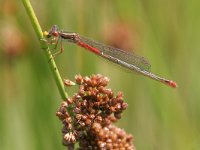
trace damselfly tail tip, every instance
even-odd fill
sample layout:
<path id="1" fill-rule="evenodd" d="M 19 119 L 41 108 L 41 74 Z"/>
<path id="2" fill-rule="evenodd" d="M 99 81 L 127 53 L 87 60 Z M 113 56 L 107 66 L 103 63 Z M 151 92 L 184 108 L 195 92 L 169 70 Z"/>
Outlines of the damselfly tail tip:
<path id="1" fill-rule="evenodd" d="M 166 84 L 174 88 L 177 88 L 178 86 L 176 82 L 169 80 L 168 81 L 167 79 Z"/>

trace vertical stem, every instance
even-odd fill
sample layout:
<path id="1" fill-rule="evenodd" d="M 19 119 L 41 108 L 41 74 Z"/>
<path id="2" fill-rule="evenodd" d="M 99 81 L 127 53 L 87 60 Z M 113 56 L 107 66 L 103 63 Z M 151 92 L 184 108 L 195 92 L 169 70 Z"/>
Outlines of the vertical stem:
<path id="1" fill-rule="evenodd" d="M 24 6 L 28 15 L 32 25 L 34 29 L 38 39 L 40 42 L 42 49 L 44 49 L 45 54 L 47 58 L 47 62 L 48 61 L 52 72 L 57 85 L 58 89 L 63 100 L 65 100 L 68 96 L 68 95 L 65 91 L 63 82 L 57 67 L 55 62 L 53 58 L 50 50 L 47 44 L 44 39 L 42 30 L 36 16 L 29 0 L 22 0 Z"/>

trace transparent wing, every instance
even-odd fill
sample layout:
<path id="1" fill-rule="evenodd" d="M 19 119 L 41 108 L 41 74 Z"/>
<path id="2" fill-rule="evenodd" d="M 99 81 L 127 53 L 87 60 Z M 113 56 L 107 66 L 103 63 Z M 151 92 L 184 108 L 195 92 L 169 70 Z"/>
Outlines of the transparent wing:
<path id="1" fill-rule="evenodd" d="M 144 57 L 136 55 L 135 53 L 127 52 L 123 50 L 106 45 L 102 43 L 97 42 L 97 41 L 86 38 L 82 36 L 79 36 L 80 40 L 81 41 L 97 49 L 104 54 L 111 56 L 115 58 L 123 61 L 127 63 L 135 66 L 141 69 L 141 70 L 150 71 L 151 64 L 150 66 L 150 64 Z"/>

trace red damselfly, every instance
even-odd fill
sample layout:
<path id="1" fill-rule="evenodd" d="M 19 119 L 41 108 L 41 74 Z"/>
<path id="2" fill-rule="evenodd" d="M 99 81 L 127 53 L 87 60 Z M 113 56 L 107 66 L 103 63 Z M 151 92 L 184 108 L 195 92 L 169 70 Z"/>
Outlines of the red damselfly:
<path id="1" fill-rule="evenodd" d="M 150 72 L 150 65 L 148 61 L 143 57 L 139 56 L 134 53 L 132 53 L 116 48 L 95 41 L 82 36 L 76 33 L 72 32 L 66 32 L 58 29 L 57 25 L 53 25 L 49 32 L 44 32 L 44 35 L 48 38 L 49 38 L 53 37 L 53 41 L 55 41 L 55 48 L 57 47 L 59 40 L 61 45 L 61 49 L 60 54 L 63 50 L 62 42 L 63 40 L 67 40 L 69 42 L 74 43 L 79 46 L 84 48 L 104 58 L 112 62 L 120 65 L 131 70 L 155 80 L 165 84 L 171 87 L 172 87 L 176 88 L 177 86 L 176 82 L 160 77 Z"/>

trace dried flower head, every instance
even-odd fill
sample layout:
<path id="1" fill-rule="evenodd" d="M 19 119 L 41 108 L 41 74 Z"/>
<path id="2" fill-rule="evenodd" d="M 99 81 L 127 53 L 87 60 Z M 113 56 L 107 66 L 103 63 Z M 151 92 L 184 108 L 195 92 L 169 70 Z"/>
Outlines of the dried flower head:
<path id="1" fill-rule="evenodd" d="M 80 148 L 78 149 L 82 150 L 86 148 L 87 147 L 91 147 L 94 149 L 101 149 L 105 150 L 110 149 L 120 149 L 131 150 L 135 150 L 134 146 L 132 142 L 133 138 L 132 135 L 126 133 L 124 130 L 117 127 L 113 125 L 110 125 L 103 127 L 98 123 L 94 123 L 92 126 L 91 130 L 88 134 L 83 136 L 80 141 Z"/>
<path id="2" fill-rule="evenodd" d="M 79 149 L 116 149 L 120 148 L 134 150 L 134 147 L 132 143 L 132 136 L 128 134 L 123 130 L 111 124 L 121 118 L 121 113 L 127 108 L 128 104 L 123 101 L 123 95 L 121 91 L 115 96 L 112 90 L 105 87 L 108 85 L 109 79 L 101 75 L 97 74 L 90 77 L 83 77 L 80 75 L 75 76 L 75 81 L 78 86 L 79 84 L 79 91 L 62 103 L 56 114 L 62 122 L 64 126 L 62 131 L 63 135 L 63 144 L 67 146 L 71 145 L 77 141 L 79 142 Z"/>

